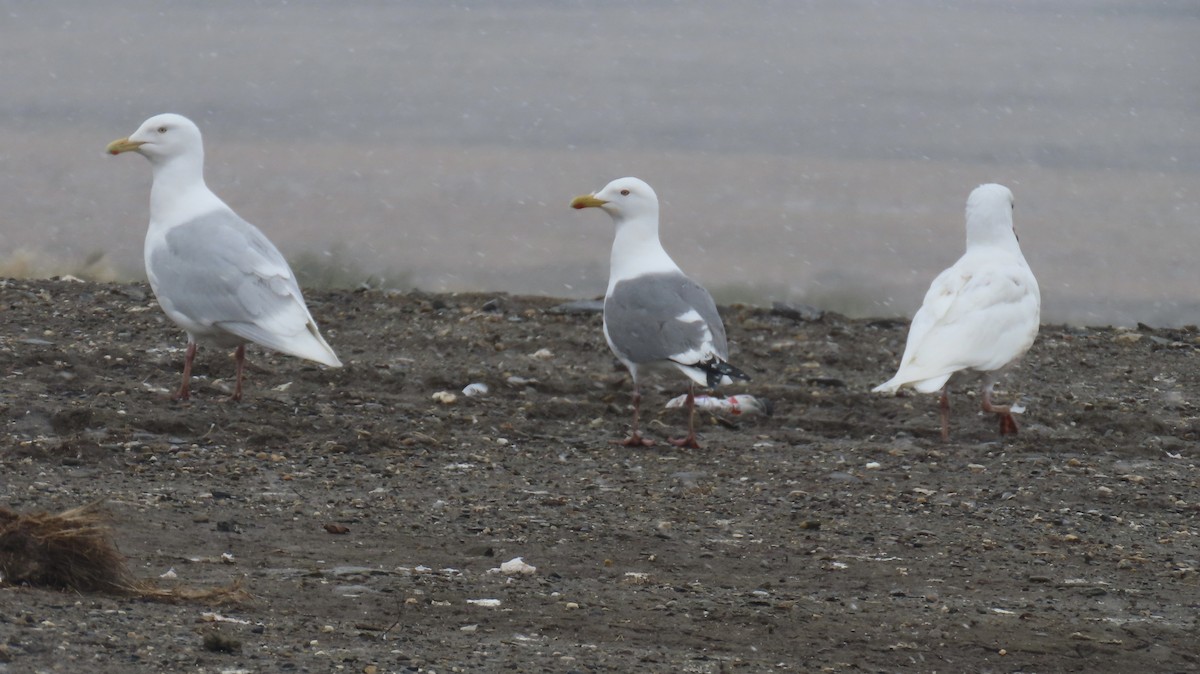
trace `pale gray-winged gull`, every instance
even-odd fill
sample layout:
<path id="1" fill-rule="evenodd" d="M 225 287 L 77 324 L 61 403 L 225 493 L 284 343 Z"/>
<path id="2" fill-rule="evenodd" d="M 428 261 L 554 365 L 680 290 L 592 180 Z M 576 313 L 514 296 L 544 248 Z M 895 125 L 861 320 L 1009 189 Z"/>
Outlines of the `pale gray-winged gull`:
<path id="1" fill-rule="evenodd" d="M 610 277 L 604 303 L 603 319 L 605 338 L 617 358 L 628 368 L 634 384 L 632 435 L 621 443 L 627 446 L 650 446 L 654 443 L 640 435 L 638 426 L 641 396 L 639 375 L 645 370 L 677 370 L 690 378 L 687 402 L 689 417 L 688 436 L 670 443 L 682 447 L 699 448 L 694 429 L 694 387 L 732 383 L 733 378 L 749 380 L 748 375 L 729 364 L 725 329 L 712 297 L 704 288 L 687 277 L 664 250 L 659 239 L 659 203 L 651 186 L 636 178 L 619 178 L 597 193 L 576 197 L 570 204 L 575 209 L 597 207 L 610 214 L 617 228 L 611 254 Z"/>
<path id="2" fill-rule="evenodd" d="M 133 150 L 147 158 L 153 167 L 149 226 L 144 245 L 145 269 L 155 296 L 166 314 L 189 334 L 182 383 L 174 398 L 190 398 L 190 376 L 198 340 L 236 350 L 237 378 L 232 400 L 241 399 L 246 343 L 253 342 L 268 348 L 337 368 L 342 364 L 323 338 L 307 308 L 293 272 L 282 255 L 259 229 L 242 219 L 206 186 L 203 176 L 204 153 L 200 131 L 192 121 L 178 114 L 163 114 L 147 119 L 133 135 L 110 143 L 106 150 L 114 155 Z"/>
<path id="3" fill-rule="evenodd" d="M 983 374 L 982 410 L 999 415 L 1001 434 L 1016 433 L 1017 425 L 1010 406 L 995 406 L 990 396 L 998 374 L 1028 351 L 1038 334 L 1040 319 L 1040 293 L 1038 284 L 1022 254 L 1013 225 L 1013 194 L 1008 188 L 997 184 L 983 184 L 972 191 L 966 203 L 966 250 L 962 258 L 935 278 L 910 326 L 905 349 L 897 374 L 873 391 L 891 393 L 906 385 L 926 394 L 941 390 L 940 404 L 943 441 L 949 438 L 949 379 L 958 372 L 971 371 Z"/>

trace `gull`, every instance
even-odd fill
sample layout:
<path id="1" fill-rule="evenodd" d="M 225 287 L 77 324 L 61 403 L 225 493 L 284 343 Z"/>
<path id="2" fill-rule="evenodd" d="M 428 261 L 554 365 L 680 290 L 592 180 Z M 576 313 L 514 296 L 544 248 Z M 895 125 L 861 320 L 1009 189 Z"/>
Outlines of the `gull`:
<path id="1" fill-rule="evenodd" d="M 633 382 L 633 416 L 631 436 L 620 443 L 626 446 L 653 446 L 653 442 L 639 433 L 640 376 L 643 371 L 665 370 L 680 372 L 690 379 L 686 403 L 689 416 L 687 437 L 668 441 L 678 447 L 699 448 L 694 427 L 694 386 L 712 387 L 732 383 L 733 379 L 749 380 L 749 376 L 729 363 L 725 329 L 713 299 L 707 290 L 685 275 L 663 248 L 659 238 L 659 201 L 651 186 L 635 177 L 616 179 L 598 192 L 577 197 L 571 203 L 572 209 L 599 208 L 612 216 L 616 230 L 611 256 L 610 276 L 602 312 L 605 338 L 612 351 L 630 372 Z"/>
<path id="2" fill-rule="evenodd" d="M 160 114 L 145 121 L 131 136 L 111 142 L 106 149 L 112 155 L 133 151 L 149 159 L 153 170 L 149 225 L 144 244 L 144 259 L 149 283 L 163 311 L 188 334 L 182 382 L 173 399 L 189 399 L 192 364 L 200 341 L 224 348 L 236 348 L 237 378 L 232 400 L 241 400 L 246 344 L 252 342 L 271 349 L 336 368 L 342 364 L 322 336 L 305 303 L 295 276 L 283 256 L 259 229 L 241 218 L 206 186 L 203 176 L 204 151 L 200 131 L 192 121 L 178 114 Z"/>
<path id="3" fill-rule="evenodd" d="M 1019 407 L 994 405 L 991 396 L 998 375 L 1027 352 L 1038 334 L 1040 319 L 1040 293 L 1038 284 L 1022 254 L 1013 225 L 1013 194 L 1008 188 L 997 184 L 983 184 L 972 191 L 966 203 L 966 251 L 960 259 L 935 278 L 911 324 L 899 369 L 895 376 L 873 390 L 892 394 L 905 385 L 925 394 L 941 390 L 940 405 L 943 441 L 949 438 L 949 380 L 960 371 L 982 374 L 982 410 L 999 416 L 1001 435 L 1018 432 L 1013 413 L 1022 411 Z"/>

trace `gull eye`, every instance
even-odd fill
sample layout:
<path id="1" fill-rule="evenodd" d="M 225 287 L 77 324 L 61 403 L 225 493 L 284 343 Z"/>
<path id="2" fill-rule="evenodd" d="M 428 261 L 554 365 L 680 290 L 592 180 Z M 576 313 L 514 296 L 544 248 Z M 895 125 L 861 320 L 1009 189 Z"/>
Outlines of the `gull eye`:
<path id="1" fill-rule="evenodd" d="M 158 133 L 163 134 L 167 132 L 167 127 L 165 126 L 160 126 L 157 130 Z"/>
<path id="2" fill-rule="evenodd" d="M 628 196 L 630 194 L 630 190 L 628 189 L 621 189 L 620 194 L 624 196 Z"/>

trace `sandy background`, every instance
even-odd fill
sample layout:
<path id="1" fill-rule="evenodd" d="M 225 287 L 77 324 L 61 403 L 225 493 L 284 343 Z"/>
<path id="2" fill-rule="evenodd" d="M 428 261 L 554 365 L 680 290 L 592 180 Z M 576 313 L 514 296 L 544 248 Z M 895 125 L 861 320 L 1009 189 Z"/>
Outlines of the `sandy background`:
<path id="1" fill-rule="evenodd" d="M 962 208 L 969 190 L 982 181 L 1000 181 L 1015 190 L 1021 243 L 1043 286 L 1045 321 L 1176 324 L 1200 322 L 1197 213 L 1200 205 L 1200 6 L 1190 2 L 757 2 L 394 2 L 352 3 L 2 2 L 0 9 L 0 256 L 23 252 L 71 267 L 97 251 L 122 275 L 139 274 L 150 170 L 139 157 L 106 158 L 102 147 L 156 112 L 176 111 L 193 117 L 206 133 L 209 184 L 237 210 L 266 231 L 289 256 L 313 255 L 349 278 L 436 290 L 492 289 L 569 296 L 597 295 L 604 287 L 612 226 L 601 214 L 570 212 L 568 199 L 626 174 L 649 180 L 663 198 L 663 240 L 682 266 L 725 300 L 807 299 L 861 314 L 909 314 L 929 283 L 962 249 Z"/>

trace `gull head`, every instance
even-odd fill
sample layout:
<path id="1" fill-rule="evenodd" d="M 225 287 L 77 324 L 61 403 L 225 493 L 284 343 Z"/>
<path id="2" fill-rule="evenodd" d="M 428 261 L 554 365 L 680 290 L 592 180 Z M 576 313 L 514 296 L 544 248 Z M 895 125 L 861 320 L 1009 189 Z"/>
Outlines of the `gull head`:
<path id="1" fill-rule="evenodd" d="M 612 181 L 598 192 L 574 198 L 570 205 L 575 209 L 594 207 L 599 208 L 610 214 L 615 220 L 620 221 L 647 216 L 657 217 L 658 207 L 658 199 L 653 189 L 642 180 L 630 176 Z"/>
<path id="2" fill-rule="evenodd" d="M 990 183 L 981 185 L 974 189 L 968 197 L 967 206 L 968 211 L 980 211 L 984 212 L 1007 209 L 1010 213 L 1014 205 L 1014 196 L 1010 189 L 1000 184 Z"/>
<path id="3" fill-rule="evenodd" d="M 1016 241 L 1013 221 L 1014 199 L 1013 193 L 1005 186 L 993 183 L 981 185 L 973 190 L 968 197 L 966 209 L 966 219 L 968 246 L 973 242 L 990 243 L 1001 241 Z"/>
<path id="4" fill-rule="evenodd" d="M 202 153 L 202 141 L 199 129 L 192 121 L 181 115 L 168 113 L 157 115 L 148 119 L 130 136 L 110 142 L 105 151 L 114 155 L 132 151 L 139 153 L 156 163 L 191 153 Z"/>

